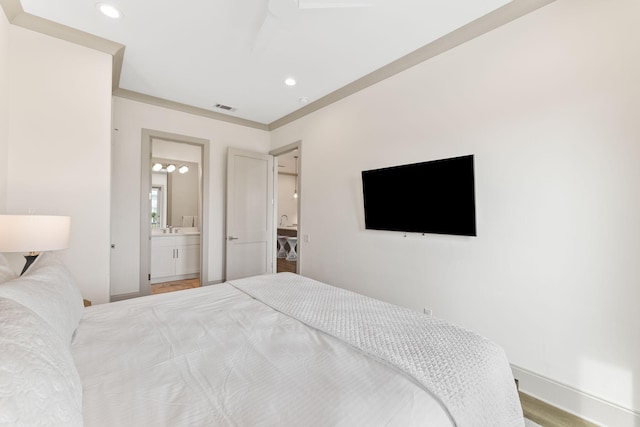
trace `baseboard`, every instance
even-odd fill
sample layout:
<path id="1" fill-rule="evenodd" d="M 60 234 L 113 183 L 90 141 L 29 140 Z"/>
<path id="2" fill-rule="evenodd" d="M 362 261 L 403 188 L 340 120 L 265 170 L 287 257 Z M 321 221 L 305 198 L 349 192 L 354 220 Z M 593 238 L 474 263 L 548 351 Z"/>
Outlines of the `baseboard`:
<path id="1" fill-rule="evenodd" d="M 523 411 L 525 417 L 541 426 L 548 427 L 600 427 L 575 415 L 569 413 L 547 403 L 541 401 L 521 391 L 520 390 L 519 395 Z"/>
<path id="2" fill-rule="evenodd" d="M 212 285 L 219 284 L 223 283 L 223 280 L 217 280 L 213 281 L 210 281 L 204 284 L 203 285 L 203 286 L 207 286 Z"/>
<path id="3" fill-rule="evenodd" d="M 191 274 L 178 275 L 172 276 L 168 276 L 150 279 L 150 285 L 175 281 L 186 280 L 198 278 L 200 277 L 200 273 L 193 273 Z"/>
<path id="4" fill-rule="evenodd" d="M 640 413 L 620 406 L 576 389 L 517 366 L 511 365 L 514 376 L 519 382 L 519 387 L 522 392 L 592 423 L 603 426 L 630 427 L 640 427 Z"/>
<path id="5" fill-rule="evenodd" d="M 132 293 L 123 294 L 115 295 L 111 295 L 110 298 L 110 302 L 114 302 L 118 301 L 125 300 L 142 296 L 140 292 L 134 292 Z"/>

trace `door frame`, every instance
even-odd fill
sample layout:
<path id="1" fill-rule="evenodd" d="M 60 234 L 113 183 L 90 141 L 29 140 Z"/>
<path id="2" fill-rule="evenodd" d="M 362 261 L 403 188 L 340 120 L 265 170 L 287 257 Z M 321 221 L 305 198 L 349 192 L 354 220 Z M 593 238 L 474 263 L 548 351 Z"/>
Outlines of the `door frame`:
<path id="1" fill-rule="evenodd" d="M 303 223 L 302 218 L 302 203 L 301 203 L 303 191 L 302 186 L 302 139 L 270 151 L 268 153 L 274 157 L 274 202 L 273 207 L 274 211 L 273 232 L 273 241 L 276 246 L 277 239 L 278 187 L 277 170 L 278 166 L 277 161 L 277 157 L 298 149 L 298 166 L 296 180 L 298 196 L 297 201 L 297 228 L 298 240 L 296 250 L 297 254 L 296 273 L 301 275 L 301 270 L 303 247 L 303 241 L 301 232 Z M 277 250 L 274 249 L 272 262 L 276 271 L 277 261 Z"/>
<path id="2" fill-rule="evenodd" d="M 209 234 L 210 178 L 210 141 L 206 139 L 148 129 L 142 129 L 141 152 L 141 179 L 140 214 L 140 295 L 150 295 L 150 285 L 151 229 L 149 225 L 150 209 L 149 197 L 151 190 L 151 173 L 152 139 L 158 139 L 173 142 L 199 146 L 201 150 L 202 179 L 201 186 L 201 209 L 200 216 L 201 220 L 200 239 L 200 286 L 208 285 Z"/>

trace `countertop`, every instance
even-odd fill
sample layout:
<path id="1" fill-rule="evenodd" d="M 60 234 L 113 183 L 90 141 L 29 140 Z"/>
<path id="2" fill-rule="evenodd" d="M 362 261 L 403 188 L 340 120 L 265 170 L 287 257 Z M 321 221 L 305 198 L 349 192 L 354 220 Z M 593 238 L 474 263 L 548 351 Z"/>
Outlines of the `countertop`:
<path id="1" fill-rule="evenodd" d="M 168 229 L 152 229 L 152 234 L 151 232 L 152 237 L 160 237 L 183 236 L 189 236 L 200 235 L 200 231 L 193 227 L 186 227 L 182 228 L 173 228 L 171 234 Z"/>

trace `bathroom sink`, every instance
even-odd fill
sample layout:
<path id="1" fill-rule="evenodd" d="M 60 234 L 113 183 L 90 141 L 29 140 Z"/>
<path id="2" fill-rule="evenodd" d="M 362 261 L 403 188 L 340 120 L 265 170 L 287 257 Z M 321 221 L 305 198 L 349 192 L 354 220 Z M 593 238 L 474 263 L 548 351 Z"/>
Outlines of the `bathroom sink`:
<path id="1" fill-rule="evenodd" d="M 171 227 L 173 228 L 156 229 L 152 229 L 152 236 L 162 236 L 183 235 L 199 235 L 200 233 L 197 227 Z"/>

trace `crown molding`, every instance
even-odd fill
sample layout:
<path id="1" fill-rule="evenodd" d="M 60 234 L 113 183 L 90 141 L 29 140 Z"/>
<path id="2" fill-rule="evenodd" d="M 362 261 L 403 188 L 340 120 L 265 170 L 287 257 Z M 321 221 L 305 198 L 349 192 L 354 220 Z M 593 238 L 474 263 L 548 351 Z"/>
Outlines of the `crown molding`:
<path id="1" fill-rule="evenodd" d="M 0 0 L 0 5 L 11 24 L 96 50 L 112 55 L 112 94 L 115 96 L 179 111 L 262 130 L 268 130 L 268 126 L 265 124 L 215 112 L 201 108 L 180 103 L 120 88 L 120 79 L 125 49 L 124 45 L 36 16 L 25 12 L 19 0 Z"/>
<path id="2" fill-rule="evenodd" d="M 8 20 L 11 24 L 47 35 L 79 45 L 106 53 L 112 56 L 112 90 L 117 89 L 119 84 L 125 46 L 121 44 L 42 18 L 25 12 L 23 9 L 19 0 L 0 0 L 0 4 Z"/>
<path id="3" fill-rule="evenodd" d="M 0 0 L 0 4 L 9 22 L 13 22 L 17 16 L 24 12 L 24 11 L 19 0 Z"/>
<path id="4" fill-rule="evenodd" d="M 274 130 L 285 125 L 382 81 L 438 55 L 513 21 L 557 0 L 514 0 L 509 3 L 412 52 L 329 94 L 269 124 L 269 130 Z"/>
<path id="5" fill-rule="evenodd" d="M 515 20 L 557 0 L 515 0 L 426 45 L 303 107 L 268 124 L 261 123 L 224 114 L 120 88 L 119 85 L 125 49 L 124 45 L 60 24 L 24 12 L 19 0 L 0 0 L 0 4 L 10 23 L 64 40 L 104 52 L 112 56 L 112 91 L 115 96 L 227 122 L 263 130 L 272 131 L 369 87 L 436 56 Z"/>
<path id="6" fill-rule="evenodd" d="M 268 131 L 268 125 L 261 123 L 224 114 L 193 106 L 176 102 L 153 96 L 125 89 L 119 88 L 113 91 L 113 96 L 119 97 L 144 103 L 188 113 L 218 120 L 226 122 L 262 130 Z"/>

